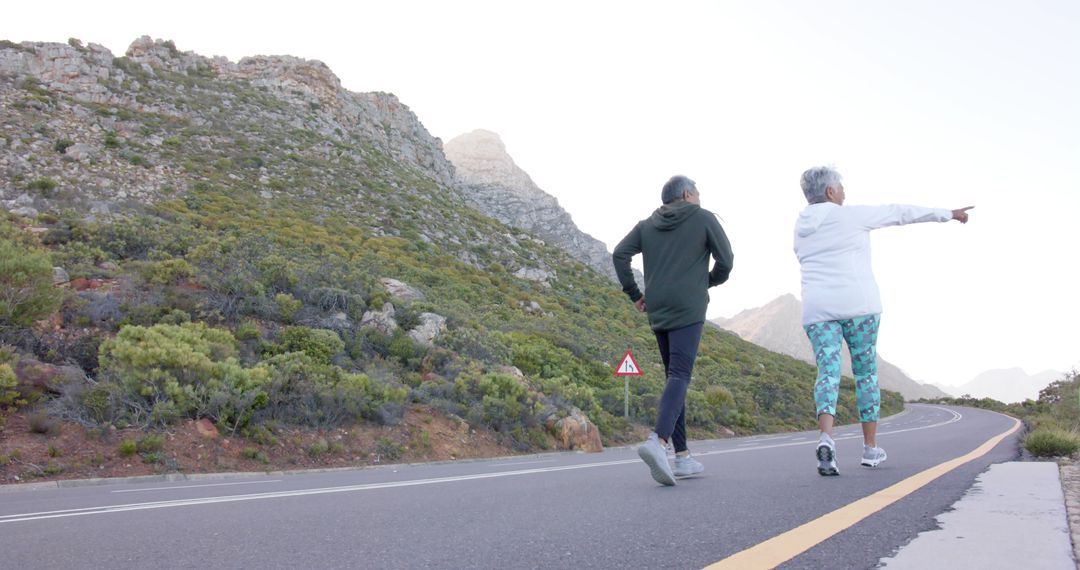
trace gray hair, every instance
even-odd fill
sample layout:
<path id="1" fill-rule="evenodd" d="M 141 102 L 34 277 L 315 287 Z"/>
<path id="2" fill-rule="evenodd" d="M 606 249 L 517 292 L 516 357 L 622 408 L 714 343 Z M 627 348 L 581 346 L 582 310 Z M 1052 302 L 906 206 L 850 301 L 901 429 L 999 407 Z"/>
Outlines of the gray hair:
<path id="1" fill-rule="evenodd" d="M 663 186 L 662 195 L 662 203 L 667 204 L 682 199 L 684 193 L 697 194 L 696 185 L 694 181 L 685 176 L 677 175 L 670 178 L 668 182 Z"/>
<path id="2" fill-rule="evenodd" d="M 841 176 L 834 168 L 828 167 L 815 167 L 805 171 L 801 177 L 801 188 L 809 204 L 814 204 L 826 202 L 826 189 L 830 187 L 836 189 L 841 181 Z"/>

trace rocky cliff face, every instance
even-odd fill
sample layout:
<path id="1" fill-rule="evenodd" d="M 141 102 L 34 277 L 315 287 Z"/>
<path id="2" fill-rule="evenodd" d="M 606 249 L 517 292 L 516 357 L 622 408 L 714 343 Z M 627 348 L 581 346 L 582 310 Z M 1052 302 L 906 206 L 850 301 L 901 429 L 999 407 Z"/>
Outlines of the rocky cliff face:
<path id="1" fill-rule="evenodd" d="M 736 333 L 742 338 L 765 348 L 814 364 L 815 360 L 809 341 L 801 326 L 801 301 L 787 293 L 764 306 L 746 310 L 729 319 L 714 319 L 714 323 L 725 329 Z M 883 388 L 899 392 L 907 399 L 946 397 L 945 393 L 934 386 L 921 384 L 907 376 L 901 369 L 885 360 L 878 354 L 879 385 Z M 850 357 L 845 348 L 842 363 L 842 375 L 852 376 Z"/>
<path id="2" fill-rule="evenodd" d="M 604 243 L 581 231 L 574 223 L 570 215 L 559 205 L 558 200 L 537 187 L 528 174 L 514 163 L 498 134 L 483 129 L 458 136 L 445 144 L 445 154 L 456 168 L 458 185 L 463 191 L 466 200 L 480 211 L 508 225 L 520 228 L 566 250 L 579 260 L 611 279 L 616 279 L 609 252 Z"/>
<path id="3" fill-rule="evenodd" d="M 153 136 L 140 137 L 146 126 L 133 115 L 157 117 L 159 123 L 182 124 L 191 136 L 183 141 L 188 150 L 235 144 L 239 124 L 262 125 L 283 135 L 280 140 L 251 142 L 294 146 L 298 152 L 340 157 L 347 152 L 325 141 L 369 145 L 394 161 L 450 189 L 453 183 L 453 167 L 444 157 L 440 140 L 429 134 L 414 114 L 393 95 L 384 93 L 354 93 L 343 89 L 338 78 L 321 62 L 286 56 L 245 57 L 238 63 L 178 51 L 172 42 L 142 38 L 135 41 L 121 59 L 102 46 L 72 41 L 68 44 L 0 41 L 0 102 L 4 107 L 49 118 L 25 133 L 13 122 L 0 136 L 0 171 L 8 181 L 40 173 L 44 165 L 59 186 L 58 192 L 68 192 L 78 205 L 100 213 L 128 200 L 151 201 L 169 196 L 165 188 L 182 191 L 194 181 L 189 169 L 177 169 L 164 160 L 153 160 L 178 143 Z M 32 214 L 37 196 L 11 195 L 15 190 L 0 187 L 8 206 Z M 58 138 L 68 143 L 58 150 L 64 160 L 42 165 L 40 160 L 54 149 L 40 146 Z M 314 148 L 304 148 L 305 138 L 288 136 L 297 133 L 313 133 L 324 139 Z M 127 160 L 111 162 L 105 150 L 123 147 L 128 153 Z M 266 164 L 255 164 L 264 171 L 263 181 L 269 185 L 272 175 Z M 362 152 L 345 158 L 363 160 Z"/>

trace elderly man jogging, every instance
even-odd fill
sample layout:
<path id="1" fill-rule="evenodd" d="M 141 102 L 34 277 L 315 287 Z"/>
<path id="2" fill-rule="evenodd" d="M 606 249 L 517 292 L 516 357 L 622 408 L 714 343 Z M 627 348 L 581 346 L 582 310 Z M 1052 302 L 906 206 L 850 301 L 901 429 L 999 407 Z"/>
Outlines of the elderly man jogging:
<path id="1" fill-rule="evenodd" d="M 702 332 L 709 297 L 708 288 L 725 283 L 732 268 L 733 257 L 727 237 L 715 215 L 700 207 L 700 198 L 694 182 L 685 176 L 674 176 L 664 185 L 661 197 L 663 205 L 648 218 L 639 222 L 615 248 L 612 259 L 623 290 L 640 311 L 647 312 L 665 367 L 667 382 L 660 403 L 654 432 L 638 449 L 639 455 L 649 467 L 653 478 L 660 484 L 674 486 L 676 476 L 688 476 L 701 473 L 705 468 L 689 454 L 686 441 L 685 400 Z M 643 255 L 646 295 L 640 291 L 631 268 L 631 258 L 639 252 Z M 665 447 L 670 439 L 676 453 L 674 470 L 669 463 Z M 716 260 L 710 271 L 709 264 L 710 257 Z"/>
<path id="2" fill-rule="evenodd" d="M 870 206 L 843 206 L 845 195 L 839 172 L 826 166 L 806 170 L 801 177 L 801 187 L 808 204 L 797 219 L 794 235 L 794 251 L 800 262 L 803 306 L 802 323 L 815 354 L 818 370 L 814 393 L 821 435 L 816 451 L 819 474 L 823 476 L 839 475 L 832 436 L 840 378 L 840 356 L 843 341 L 848 343 L 856 387 L 856 401 L 864 438 L 861 466 L 875 467 L 888 457 L 875 441 L 880 404 L 876 357 L 876 344 L 882 307 L 878 288 L 871 270 L 869 231 L 883 227 L 925 222 L 967 221 L 970 207 L 952 210 L 900 205 Z"/>

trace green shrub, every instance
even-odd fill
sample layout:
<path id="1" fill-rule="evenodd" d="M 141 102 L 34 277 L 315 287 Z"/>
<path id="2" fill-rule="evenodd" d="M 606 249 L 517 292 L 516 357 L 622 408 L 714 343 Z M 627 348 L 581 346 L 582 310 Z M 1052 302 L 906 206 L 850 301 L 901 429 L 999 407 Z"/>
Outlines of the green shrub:
<path id="1" fill-rule="evenodd" d="M 510 364 L 512 360 L 512 350 L 504 334 L 494 331 L 489 331 L 480 327 L 463 327 L 451 331 L 439 337 L 436 343 L 470 358 L 494 364 Z"/>
<path id="2" fill-rule="evenodd" d="M 8 407 L 15 407 L 20 400 L 20 395 L 17 389 L 17 378 L 11 366 L 5 362 L 0 365 L 0 411 Z"/>
<path id="3" fill-rule="evenodd" d="M 63 451 L 59 448 L 54 445 L 50 444 L 48 447 L 48 453 L 49 457 L 54 458 L 58 458 L 63 456 Z"/>
<path id="4" fill-rule="evenodd" d="M 241 456 L 250 459 L 256 459 L 260 452 L 258 448 L 252 447 L 244 447 L 241 452 Z"/>
<path id="5" fill-rule="evenodd" d="M 122 441 L 119 445 L 118 450 L 119 454 L 124 457 L 128 457 L 134 455 L 137 451 L 137 442 L 132 439 Z"/>
<path id="6" fill-rule="evenodd" d="M 191 316 L 185 311 L 178 309 L 174 309 L 163 315 L 159 320 L 160 324 L 178 325 L 191 322 Z"/>
<path id="7" fill-rule="evenodd" d="M 143 277 L 148 283 L 156 285 L 173 285 L 191 278 L 194 274 L 194 269 L 185 259 L 168 259 L 161 261 L 148 263 L 141 268 L 141 272 Z"/>
<path id="8" fill-rule="evenodd" d="M 235 338 L 241 341 L 261 339 L 261 334 L 258 325 L 253 322 L 248 321 L 240 324 L 236 329 L 234 333 Z"/>
<path id="9" fill-rule="evenodd" d="M 50 193 L 58 187 L 58 182 L 50 178 L 42 177 L 30 181 L 29 188 L 34 190 L 38 190 L 45 194 Z"/>
<path id="10" fill-rule="evenodd" d="M 259 365 L 268 369 L 270 378 L 262 387 L 267 397 L 267 404 L 257 412 L 256 417 L 259 421 L 272 420 L 312 426 L 332 426 L 364 419 L 382 421 L 387 407 L 400 406 L 408 395 L 408 390 L 403 387 L 394 387 L 375 382 L 363 374 L 347 373 L 339 367 L 316 363 L 301 351 L 274 356 Z"/>
<path id="11" fill-rule="evenodd" d="M 376 452 L 381 458 L 392 461 L 400 458 L 404 451 L 404 447 L 396 441 L 386 437 L 380 437 L 376 442 Z"/>
<path id="12" fill-rule="evenodd" d="M 324 329 L 316 329 L 300 326 L 293 326 L 285 329 L 281 336 L 280 343 L 285 352 L 302 352 L 308 355 L 317 364 L 329 364 L 332 357 L 344 351 L 345 346 L 344 342 L 336 332 Z"/>
<path id="13" fill-rule="evenodd" d="M 137 450 L 141 453 L 149 453 L 161 451 L 164 445 L 165 439 L 163 435 L 159 434 L 148 434 L 138 439 L 137 444 Z"/>
<path id="14" fill-rule="evenodd" d="M 143 463 L 150 464 L 156 464 L 162 462 L 164 457 L 162 453 L 158 452 L 148 452 L 142 454 L 143 459 Z"/>
<path id="15" fill-rule="evenodd" d="M 405 364 L 409 364 L 410 361 L 423 355 L 425 348 L 418 344 L 401 329 L 396 329 L 388 347 L 388 355 L 396 359 Z"/>
<path id="16" fill-rule="evenodd" d="M 121 391 L 118 385 L 106 382 L 101 382 L 80 394 L 80 402 L 91 419 L 100 424 L 110 423 L 115 419 L 117 408 L 122 399 Z"/>
<path id="17" fill-rule="evenodd" d="M 158 324 L 152 327 L 128 326 L 122 328 L 116 337 L 102 343 L 99 358 L 102 378 L 119 386 L 128 419 L 134 422 L 167 424 L 183 418 L 211 417 L 216 423 L 238 429 L 249 420 L 254 410 L 265 403 L 265 395 L 260 396 L 259 386 L 269 377 L 268 371 L 261 368 L 242 368 L 236 359 L 237 351 L 235 340 L 227 330 L 209 328 L 203 323 L 186 323 L 181 325 Z"/>
<path id="18" fill-rule="evenodd" d="M 49 316 L 57 309 L 63 297 L 62 291 L 54 287 L 52 266 L 47 255 L 19 245 L 0 236 L 0 330 L 6 327 L 28 327 L 34 322 Z"/>
<path id="19" fill-rule="evenodd" d="M 54 149 L 59 153 L 64 154 L 68 148 L 74 145 L 74 142 L 68 139 L 59 139 L 54 145 Z"/>
<path id="20" fill-rule="evenodd" d="M 294 298 L 291 294 L 283 293 L 279 293 L 274 297 L 274 301 L 278 310 L 278 314 L 282 321 L 287 322 L 293 322 L 295 316 L 303 307 L 302 301 Z"/>
<path id="21" fill-rule="evenodd" d="M 1024 445 L 1029 452 L 1038 457 L 1067 457 L 1076 454 L 1080 449 L 1080 435 L 1075 432 L 1051 428 L 1041 428 L 1032 432 L 1025 438 Z"/>
<path id="22" fill-rule="evenodd" d="M 317 458 L 329 452 L 330 446 L 325 438 L 321 438 L 309 446 L 308 453 L 312 458 Z"/>
<path id="23" fill-rule="evenodd" d="M 28 417 L 29 430 L 33 433 L 41 434 L 58 435 L 60 428 L 60 422 L 53 418 L 49 417 L 45 411 L 37 411 L 30 414 Z"/>

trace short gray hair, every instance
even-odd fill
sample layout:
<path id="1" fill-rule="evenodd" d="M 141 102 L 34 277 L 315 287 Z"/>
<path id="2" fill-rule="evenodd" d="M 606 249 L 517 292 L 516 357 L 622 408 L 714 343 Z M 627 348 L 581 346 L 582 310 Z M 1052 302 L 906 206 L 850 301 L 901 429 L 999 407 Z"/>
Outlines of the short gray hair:
<path id="1" fill-rule="evenodd" d="M 694 181 L 683 175 L 675 175 L 663 186 L 662 195 L 662 203 L 667 204 L 683 198 L 683 194 L 686 192 L 693 194 L 697 194 L 696 185 Z"/>
<path id="2" fill-rule="evenodd" d="M 808 203 L 811 204 L 821 203 L 826 201 L 826 189 L 830 187 L 836 189 L 842 179 L 840 175 L 833 167 L 816 167 L 806 170 L 801 177 L 801 188 Z"/>

